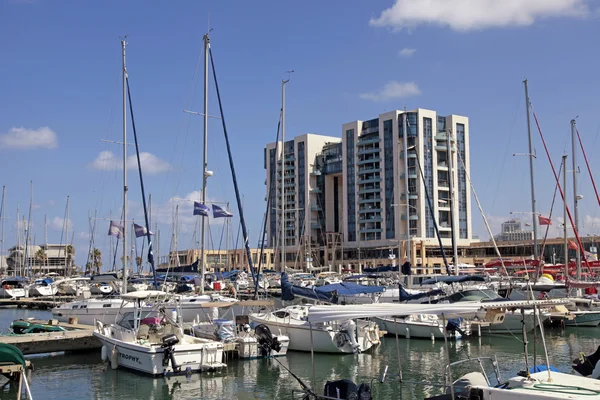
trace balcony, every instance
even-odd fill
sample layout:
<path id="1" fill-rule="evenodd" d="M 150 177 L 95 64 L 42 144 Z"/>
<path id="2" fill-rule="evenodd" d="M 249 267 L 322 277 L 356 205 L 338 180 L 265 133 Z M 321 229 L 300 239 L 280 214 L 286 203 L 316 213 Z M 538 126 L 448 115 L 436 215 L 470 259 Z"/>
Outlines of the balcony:
<path id="1" fill-rule="evenodd" d="M 373 213 L 381 213 L 383 209 L 379 208 L 362 208 L 358 210 L 359 215 L 360 214 Z"/>
<path id="2" fill-rule="evenodd" d="M 322 190 L 319 188 L 311 188 L 310 191 L 310 193 L 318 194 L 322 193 Z"/>
<path id="3" fill-rule="evenodd" d="M 382 201 L 381 197 L 377 196 L 376 197 L 360 199 L 358 200 L 358 204 L 364 204 L 373 203 L 377 203 Z"/>
<path id="4" fill-rule="evenodd" d="M 382 180 L 381 179 L 378 175 L 377 177 L 373 177 L 362 179 L 357 180 L 357 184 L 362 185 L 360 184 L 374 183 L 378 183 Z"/>
<path id="5" fill-rule="evenodd" d="M 295 186 L 295 183 L 291 182 L 293 183 L 284 183 L 284 188 L 295 188 L 296 184 Z"/>
<path id="6" fill-rule="evenodd" d="M 356 165 L 363 165 L 368 164 L 381 162 L 381 160 L 379 156 L 377 156 L 375 157 L 367 158 L 362 160 L 358 160 L 356 163 Z"/>
<path id="7" fill-rule="evenodd" d="M 438 132 L 434 137 L 435 140 L 438 141 L 445 141 L 447 140 L 447 136 L 445 132 Z"/>
<path id="8" fill-rule="evenodd" d="M 369 144 L 379 143 L 381 140 L 382 139 L 378 136 L 375 136 L 371 137 L 363 139 L 360 136 L 357 143 L 358 146 Z M 370 128 L 368 129 L 372 129 L 374 128 Z M 375 130 L 378 131 L 378 129 Z"/>
<path id="9" fill-rule="evenodd" d="M 448 188 L 449 190 L 449 182 L 446 180 L 438 180 L 437 184 L 438 186 L 438 188 Z"/>
<path id="10" fill-rule="evenodd" d="M 285 160 L 295 160 L 295 154 L 293 153 L 286 153 L 285 158 Z"/>
<path id="11" fill-rule="evenodd" d="M 313 204 L 310 206 L 310 210 L 313 211 L 320 211 L 322 210 L 320 206 L 317 204 Z"/>
<path id="12" fill-rule="evenodd" d="M 380 228 L 361 228 L 360 231 L 360 233 L 378 233 L 382 232 L 382 229 Z"/>
<path id="13" fill-rule="evenodd" d="M 317 222 L 312 222 L 311 224 L 311 228 L 314 229 L 321 229 L 321 225 Z"/>
<path id="14" fill-rule="evenodd" d="M 377 193 L 381 192 L 381 188 L 378 188 L 369 187 L 365 188 L 359 188 L 358 190 L 358 194 Z"/>
<path id="15" fill-rule="evenodd" d="M 286 171 L 291 170 L 295 170 L 295 166 L 293 164 L 291 165 L 285 165 L 285 168 L 284 168 Z"/>
<path id="16" fill-rule="evenodd" d="M 437 165 L 438 169 L 440 169 L 447 170 L 449 166 L 448 165 L 447 161 L 438 161 Z"/>
<path id="17" fill-rule="evenodd" d="M 361 223 L 369 223 L 382 222 L 382 218 L 379 216 L 377 215 L 375 215 L 371 217 L 359 217 L 358 222 Z"/>
<path id="18" fill-rule="evenodd" d="M 381 172 L 381 168 L 379 167 L 365 167 L 367 168 L 362 168 L 357 171 L 358 176 L 359 175 L 362 175 L 372 173 L 379 173 Z"/>
<path id="19" fill-rule="evenodd" d="M 371 154 L 380 152 L 380 149 L 376 147 L 360 147 L 356 154 L 360 156 L 361 155 Z"/>

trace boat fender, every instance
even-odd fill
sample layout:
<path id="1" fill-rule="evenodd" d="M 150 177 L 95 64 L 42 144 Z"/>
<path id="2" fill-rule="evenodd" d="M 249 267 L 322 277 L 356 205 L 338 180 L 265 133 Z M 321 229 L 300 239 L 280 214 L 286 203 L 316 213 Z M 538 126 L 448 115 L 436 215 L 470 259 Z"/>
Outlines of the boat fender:
<path id="1" fill-rule="evenodd" d="M 118 352 L 115 345 L 113 348 L 111 355 L 110 361 L 110 365 L 113 370 L 117 369 L 118 367 Z"/>
<path id="2" fill-rule="evenodd" d="M 107 361 L 108 357 L 108 351 L 105 345 L 103 345 L 101 349 L 101 360 L 104 361 L 102 362 Z"/>

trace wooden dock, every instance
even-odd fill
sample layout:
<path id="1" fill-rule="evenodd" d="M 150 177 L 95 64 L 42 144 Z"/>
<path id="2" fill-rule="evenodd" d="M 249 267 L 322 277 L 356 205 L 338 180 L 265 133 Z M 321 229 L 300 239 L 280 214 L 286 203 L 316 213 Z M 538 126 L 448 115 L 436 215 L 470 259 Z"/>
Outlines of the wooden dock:
<path id="1" fill-rule="evenodd" d="M 55 296 L 51 297 L 26 298 L 8 299 L 0 299 L 0 308 L 7 307 L 28 308 L 35 308 L 44 310 L 53 308 L 62 304 L 73 300 L 73 297 L 65 296 Z"/>
<path id="2" fill-rule="evenodd" d="M 59 332 L 53 332 L 30 334 L 4 336 L 0 336 L 0 343 L 5 343 L 10 344 L 20 349 L 25 355 L 61 352 L 95 351 L 101 348 L 101 343 L 97 338 L 93 336 L 93 327 L 88 325 L 59 323 L 59 325 L 71 330 Z M 47 323 L 49 321 L 32 321 L 30 322 Z"/>

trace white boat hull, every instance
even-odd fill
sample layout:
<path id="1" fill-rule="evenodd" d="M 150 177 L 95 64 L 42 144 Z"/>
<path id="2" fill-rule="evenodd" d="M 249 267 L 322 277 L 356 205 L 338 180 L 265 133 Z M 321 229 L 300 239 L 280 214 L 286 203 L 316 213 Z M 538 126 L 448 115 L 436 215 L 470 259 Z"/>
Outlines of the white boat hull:
<path id="1" fill-rule="evenodd" d="M 52 285 L 48 286 L 34 286 L 29 288 L 29 297 L 33 297 L 52 296 L 57 294 L 58 290 L 58 288 Z"/>
<path id="2" fill-rule="evenodd" d="M 385 317 L 387 318 L 375 318 L 381 329 L 386 331 L 389 334 L 409 338 L 421 338 L 430 339 L 432 338 L 443 339 L 445 335 L 445 329 L 441 322 L 433 320 L 429 321 L 407 320 L 398 317 L 395 321 L 393 318 Z M 448 333 L 448 338 L 460 338 L 463 336 L 458 332 Z M 461 326 L 462 329 L 466 331 L 470 328 Z"/>
<path id="3" fill-rule="evenodd" d="M 0 298 L 18 298 L 25 297 L 26 295 L 26 290 L 23 288 L 15 288 L 9 289 L 2 287 L 0 287 Z"/>
<path id="4" fill-rule="evenodd" d="M 506 312 L 504 322 L 481 327 L 481 334 L 521 334 L 523 329 L 523 315 L 518 311 L 516 312 Z M 537 317 L 534 319 L 533 313 L 527 311 L 524 316 L 525 325 L 527 332 L 532 330 L 538 326 Z M 540 319 L 542 322 L 548 317 L 541 314 Z"/>
<path id="5" fill-rule="evenodd" d="M 268 326 L 273 335 L 283 335 L 289 337 L 289 350 L 310 352 L 312 350 L 319 353 L 342 353 L 351 354 L 355 352 L 348 340 L 346 333 L 339 330 L 331 329 L 323 329 L 323 327 L 316 326 L 312 329 L 308 326 L 302 326 L 279 323 L 268 318 L 268 314 L 261 317 L 258 315 L 250 315 L 250 320 L 252 325 L 263 324 Z M 379 332 L 377 328 L 373 329 L 363 329 L 359 327 L 357 341 L 360 352 L 364 352 L 379 344 Z"/>

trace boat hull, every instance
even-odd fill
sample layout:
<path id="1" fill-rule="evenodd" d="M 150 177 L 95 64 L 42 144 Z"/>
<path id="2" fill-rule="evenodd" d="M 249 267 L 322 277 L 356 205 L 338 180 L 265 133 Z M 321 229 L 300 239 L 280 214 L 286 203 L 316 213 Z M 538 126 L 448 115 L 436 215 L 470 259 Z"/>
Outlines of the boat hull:
<path id="1" fill-rule="evenodd" d="M 192 373 L 220 369 L 226 366 L 222 363 L 223 357 L 223 347 L 221 343 L 213 342 L 204 344 L 200 347 L 196 345 L 174 345 L 173 350 L 174 359 L 178 368 L 174 369 L 170 360 L 165 367 L 164 363 L 165 357 L 164 349 L 159 346 L 143 346 L 114 339 L 95 330 L 94 335 L 99 339 L 106 350 L 112 368 L 125 368 L 156 377 L 167 374 L 180 373 Z"/>
<path id="2" fill-rule="evenodd" d="M 393 318 L 375 318 L 381 329 L 392 335 L 396 335 L 408 338 L 422 338 L 424 339 L 439 338 L 443 339 L 445 335 L 445 328 L 439 323 L 429 322 L 411 321 L 405 320 L 402 318 L 397 318 L 395 322 Z M 460 338 L 463 336 L 457 332 L 456 333 L 448 334 L 448 338 Z M 464 327 L 460 327 L 467 331 L 468 328 Z"/>
<path id="3" fill-rule="evenodd" d="M 600 325 L 600 311 L 581 311 L 572 313 L 575 317 L 571 320 L 565 320 L 565 326 L 586 327 L 596 327 Z"/>

